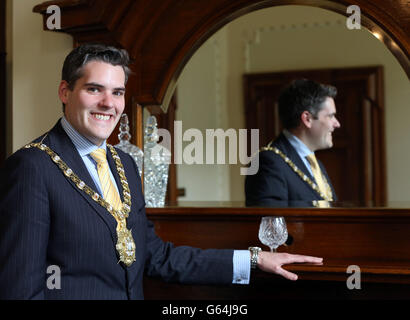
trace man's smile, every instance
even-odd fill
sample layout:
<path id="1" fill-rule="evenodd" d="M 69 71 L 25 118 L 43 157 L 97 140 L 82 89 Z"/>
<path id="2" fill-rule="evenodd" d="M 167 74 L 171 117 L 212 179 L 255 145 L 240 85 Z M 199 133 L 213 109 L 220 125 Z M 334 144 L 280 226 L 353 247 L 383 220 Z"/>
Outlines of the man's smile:
<path id="1" fill-rule="evenodd" d="M 91 113 L 92 117 L 98 120 L 106 121 L 110 120 L 113 116 L 113 115 L 106 114 L 100 113 Z"/>

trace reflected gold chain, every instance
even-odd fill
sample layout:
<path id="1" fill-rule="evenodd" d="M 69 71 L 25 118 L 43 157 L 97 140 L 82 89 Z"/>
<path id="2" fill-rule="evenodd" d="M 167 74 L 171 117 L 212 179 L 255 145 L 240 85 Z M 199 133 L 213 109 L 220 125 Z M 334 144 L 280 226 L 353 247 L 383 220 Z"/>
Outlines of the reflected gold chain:
<path id="1" fill-rule="evenodd" d="M 323 192 L 321 192 L 317 185 L 304 173 L 294 164 L 292 160 L 287 157 L 283 152 L 276 147 L 272 147 L 270 142 L 266 147 L 262 147 L 259 151 L 273 151 L 274 153 L 279 155 L 291 168 L 302 180 L 309 184 L 309 186 L 317 192 L 324 200 L 329 201 L 333 201 L 333 199 L 331 189 L 326 179 L 323 175 L 323 179 L 327 190 L 330 196 L 326 196 Z"/>

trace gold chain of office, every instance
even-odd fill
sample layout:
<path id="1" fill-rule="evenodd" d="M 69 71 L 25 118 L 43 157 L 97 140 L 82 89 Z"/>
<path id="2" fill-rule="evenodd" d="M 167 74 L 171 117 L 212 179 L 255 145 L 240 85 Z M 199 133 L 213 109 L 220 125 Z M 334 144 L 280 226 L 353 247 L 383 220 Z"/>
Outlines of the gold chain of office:
<path id="1" fill-rule="evenodd" d="M 35 147 L 47 153 L 53 162 L 57 165 L 67 178 L 74 182 L 77 187 L 88 195 L 96 202 L 103 207 L 117 220 L 118 224 L 116 231 L 118 236 L 116 247 L 120 257 L 120 261 L 124 263 L 128 268 L 135 260 L 135 245 L 131 231 L 126 228 L 126 219 L 128 216 L 131 209 L 131 195 L 127 180 L 125 175 L 125 171 L 121 162 L 120 158 L 112 145 L 108 144 L 107 145 L 114 159 L 123 190 L 123 202 L 120 210 L 115 209 L 96 192 L 90 187 L 83 182 L 53 150 L 41 142 L 39 143 L 31 143 L 26 145 L 25 148 L 30 148 Z"/>
<path id="2" fill-rule="evenodd" d="M 333 201 L 332 192 L 328 183 L 324 176 L 323 178 L 324 182 L 326 186 L 326 188 L 330 197 L 326 196 L 323 192 L 321 192 L 317 185 L 304 173 L 294 164 L 292 160 L 291 160 L 280 150 L 276 147 L 274 147 L 270 146 L 272 142 L 265 147 L 261 147 L 261 151 L 272 151 L 280 156 L 291 168 L 295 173 L 299 175 L 300 178 L 311 186 L 324 200 L 329 201 Z"/>

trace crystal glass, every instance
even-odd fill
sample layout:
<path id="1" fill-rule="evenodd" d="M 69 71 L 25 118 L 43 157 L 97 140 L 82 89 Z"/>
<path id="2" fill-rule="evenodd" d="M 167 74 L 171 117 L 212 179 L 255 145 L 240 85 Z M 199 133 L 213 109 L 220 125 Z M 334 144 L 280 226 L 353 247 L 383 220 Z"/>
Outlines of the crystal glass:
<path id="1" fill-rule="evenodd" d="M 130 143 L 131 135 L 129 131 L 129 123 L 127 114 L 123 113 L 120 119 L 120 126 L 119 128 L 120 132 L 118 135 L 119 143 L 114 146 L 127 153 L 133 158 L 137 165 L 139 172 L 140 176 L 142 176 L 143 164 L 143 159 L 144 155 L 142 150 L 136 146 Z"/>
<path id="2" fill-rule="evenodd" d="M 165 201 L 168 178 L 168 170 L 171 159 L 171 155 L 170 151 L 158 143 L 159 139 L 156 117 L 151 115 L 147 120 L 144 132 L 144 191 L 146 206 L 149 207 L 164 207 Z"/>
<path id="3" fill-rule="evenodd" d="M 278 217 L 271 216 L 267 217 L 262 217 L 259 230 L 259 240 L 265 245 L 269 247 L 271 252 L 275 252 L 278 247 L 286 242 L 288 234 L 286 223 L 284 217 Z"/>

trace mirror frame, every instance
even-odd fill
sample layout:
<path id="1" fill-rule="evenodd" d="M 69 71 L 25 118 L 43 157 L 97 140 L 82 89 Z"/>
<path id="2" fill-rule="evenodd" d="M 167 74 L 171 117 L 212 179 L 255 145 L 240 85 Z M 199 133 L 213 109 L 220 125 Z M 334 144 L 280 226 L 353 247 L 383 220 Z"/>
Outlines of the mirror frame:
<path id="1" fill-rule="evenodd" d="M 359 5 L 361 13 L 361 24 L 373 33 L 377 32 L 380 36 L 379 40 L 383 42 L 399 62 L 410 79 L 410 24 L 410 9 L 406 0 L 313 0 L 180 0 L 176 6 L 173 0 L 120 0 L 61 0 L 44 2 L 34 7 L 33 11 L 43 15 L 43 28 L 47 31 L 47 8 L 51 5 L 58 5 L 61 10 L 61 29 L 55 31 L 72 34 L 75 46 L 85 42 L 96 41 L 126 48 L 134 62 L 130 66 L 133 73 L 128 80 L 125 111 L 131 119 L 132 142 L 143 149 L 143 107 L 166 112 L 176 86 L 177 80 L 185 65 L 200 46 L 217 31 L 232 20 L 256 10 L 269 7 L 292 4 L 318 7 L 349 16 L 346 12 L 349 5 Z"/>

